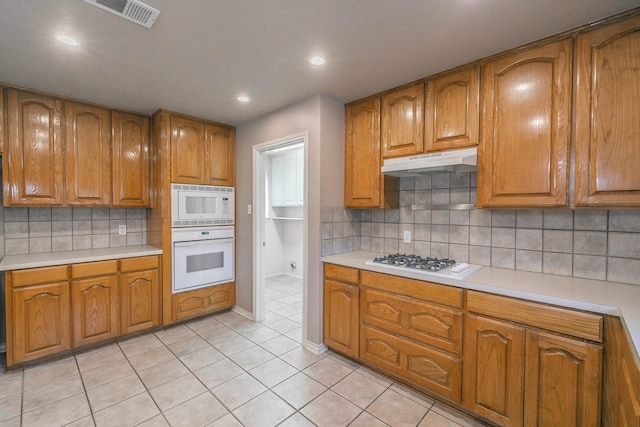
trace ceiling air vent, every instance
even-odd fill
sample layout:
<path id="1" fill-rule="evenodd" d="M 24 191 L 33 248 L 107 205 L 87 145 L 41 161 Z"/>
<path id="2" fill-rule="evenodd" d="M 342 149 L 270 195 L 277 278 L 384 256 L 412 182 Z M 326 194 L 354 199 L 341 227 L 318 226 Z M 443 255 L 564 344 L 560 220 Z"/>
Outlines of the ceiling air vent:
<path id="1" fill-rule="evenodd" d="M 150 29 L 160 13 L 160 11 L 137 0 L 83 0 L 86 2 L 93 5 L 127 19 Z"/>

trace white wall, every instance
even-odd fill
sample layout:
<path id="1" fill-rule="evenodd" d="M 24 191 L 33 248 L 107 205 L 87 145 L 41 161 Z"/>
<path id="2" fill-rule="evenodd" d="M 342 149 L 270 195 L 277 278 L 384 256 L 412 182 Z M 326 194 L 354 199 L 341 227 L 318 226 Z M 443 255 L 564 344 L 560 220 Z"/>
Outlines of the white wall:
<path id="1" fill-rule="evenodd" d="M 253 203 L 253 146 L 305 131 L 309 132 L 308 166 L 307 170 L 308 184 L 306 204 L 308 211 L 307 226 L 308 240 L 306 328 L 306 340 L 319 345 L 322 341 L 322 296 L 321 273 L 321 207 L 326 206 L 342 206 L 343 170 L 343 116 L 344 106 L 336 100 L 323 95 L 316 95 L 260 118 L 242 124 L 237 127 L 237 176 L 236 180 L 237 218 L 237 257 L 248 261 L 236 272 L 237 296 L 237 306 L 252 313 L 253 307 L 253 276 L 252 261 L 253 217 L 247 214 L 246 206 Z"/>
<path id="2" fill-rule="evenodd" d="M 264 273 L 267 277 L 280 274 L 290 274 L 301 278 L 304 267 L 303 252 L 303 236 L 302 221 L 292 220 L 274 220 L 268 219 L 265 225 L 265 238 L 268 250 L 264 251 Z M 291 261 L 297 265 L 295 270 L 291 268 Z"/>

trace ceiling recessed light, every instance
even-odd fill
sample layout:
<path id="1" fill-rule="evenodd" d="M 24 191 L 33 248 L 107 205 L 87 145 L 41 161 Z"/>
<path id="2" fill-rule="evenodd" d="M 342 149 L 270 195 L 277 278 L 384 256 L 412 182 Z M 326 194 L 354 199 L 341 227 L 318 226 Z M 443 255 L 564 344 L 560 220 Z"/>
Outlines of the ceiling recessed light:
<path id="1" fill-rule="evenodd" d="M 78 46 L 78 42 L 73 38 L 69 36 L 65 35 L 56 35 L 55 38 L 62 43 L 69 46 Z"/>
<path id="2" fill-rule="evenodd" d="M 247 96 L 238 96 L 237 100 L 244 103 L 245 102 L 249 102 L 250 98 Z"/>
<path id="3" fill-rule="evenodd" d="M 325 64 L 325 62 L 326 62 L 324 58 L 319 56 L 313 56 L 309 61 L 311 64 L 319 66 Z"/>

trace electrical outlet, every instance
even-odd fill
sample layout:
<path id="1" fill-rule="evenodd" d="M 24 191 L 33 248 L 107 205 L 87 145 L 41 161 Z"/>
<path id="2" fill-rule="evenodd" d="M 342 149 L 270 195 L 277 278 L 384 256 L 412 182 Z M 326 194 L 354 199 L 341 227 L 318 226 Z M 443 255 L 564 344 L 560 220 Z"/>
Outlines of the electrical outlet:
<path id="1" fill-rule="evenodd" d="M 126 225 L 119 225 L 118 232 L 119 235 L 126 235 Z"/>
<path id="2" fill-rule="evenodd" d="M 404 231 L 404 243 L 410 243 L 411 241 L 411 231 Z"/>

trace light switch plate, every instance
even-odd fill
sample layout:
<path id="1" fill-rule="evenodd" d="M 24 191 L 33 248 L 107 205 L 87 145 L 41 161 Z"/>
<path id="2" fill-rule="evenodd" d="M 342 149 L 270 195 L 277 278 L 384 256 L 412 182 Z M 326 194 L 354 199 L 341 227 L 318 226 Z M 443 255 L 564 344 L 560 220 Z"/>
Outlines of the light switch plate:
<path id="1" fill-rule="evenodd" d="M 404 243 L 410 243 L 411 241 L 411 231 L 404 231 Z"/>
<path id="2" fill-rule="evenodd" d="M 118 232 L 119 235 L 126 235 L 126 225 L 119 225 Z"/>

